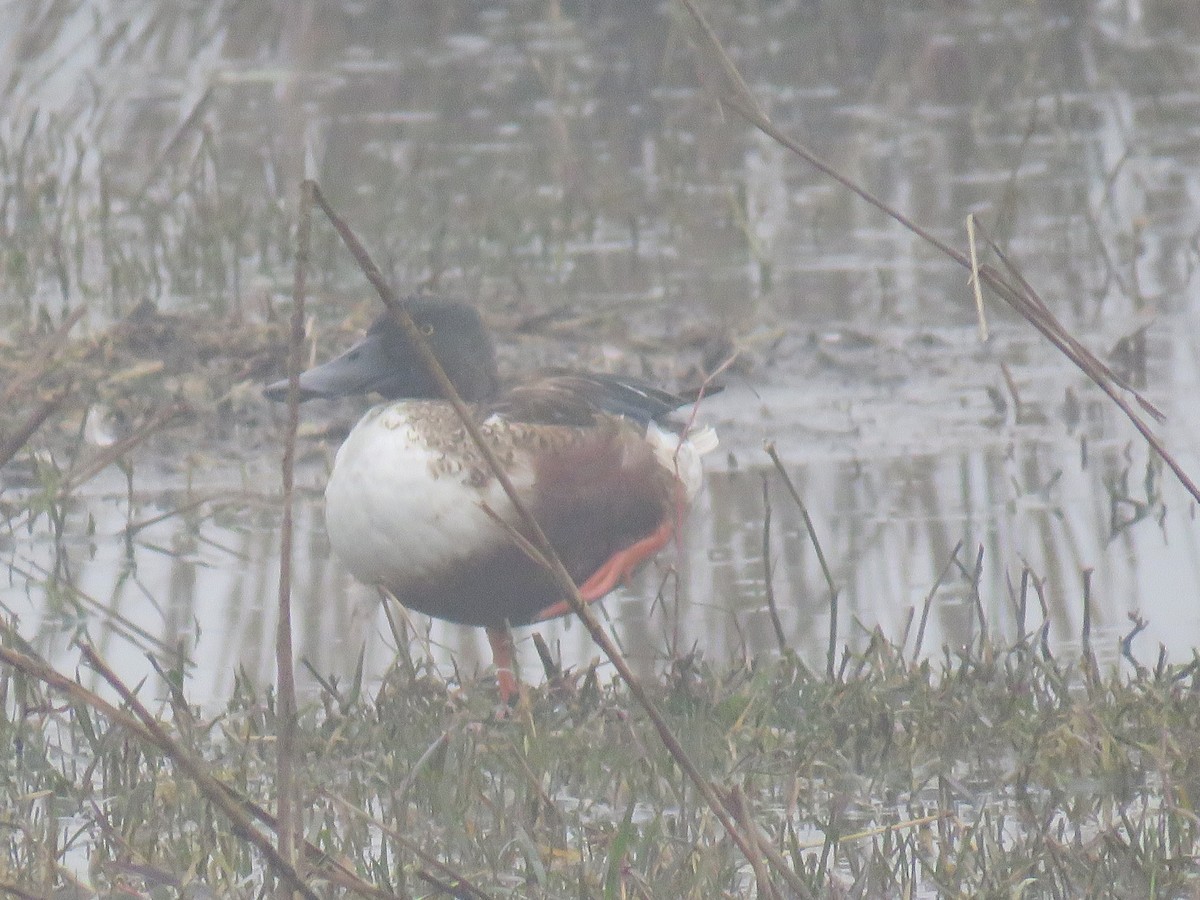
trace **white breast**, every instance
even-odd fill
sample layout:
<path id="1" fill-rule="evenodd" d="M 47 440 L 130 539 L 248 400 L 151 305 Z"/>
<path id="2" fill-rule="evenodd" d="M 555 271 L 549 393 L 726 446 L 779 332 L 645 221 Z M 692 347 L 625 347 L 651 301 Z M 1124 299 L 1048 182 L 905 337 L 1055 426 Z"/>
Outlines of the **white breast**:
<path id="1" fill-rule="evenodd" d="M 424 405 L 419 402 L 396 402 L 375 407 L 357 424 L 339 450 L 326 490 L 326 523 L 332 547 L 347 568 L 360 580 L 402 593 L 405 582 L 431 579 L 482 547 L 510 539 L 480 506 L 481 501 L 510 521 L 514 514 L 501 486 L 492 478 L 482 486 L 470 484 L 470 475 L 427 444 L 412 421 Z M 532 477 L 519 466 L 509 473 L 519 491 L 531 483 Z"/>
<path id="2" fill-rule="evenodd" d="M 362 582 L 387 587 L 403 599 L 411 587 L 443 583 L 450 573 L 466 568 L 470 558 L 486 557 L 489 549 L 511 544 L 511 536 L 485 512 L 482 503 L 512 524 L 518 517 L 498 482 L 487 472 L 478 456 L 462 445 L 469 440 L 447 405 L 429 401 L 398 401 L 374 407 L 357 424 L 339 450 L 326 490 L 326 523 L 331 545 L 346 567 Z M 716 448 L 716 434 L 709 428 L 693 429 L 682 442 L 675 432 L 651 423 L 645 435 L 660 464 L 680 481 L 689 501 L 701 487 L 702 473 L 700 456 Z M 513 430 L 502 421 L 490 419 L 482 425 L 506 460 L 506 471 L 520 495 L 533 498 L 534 468 L 528 454 L 516 449 Z M 464 465 L 460 451 L 475 461 Z"/>

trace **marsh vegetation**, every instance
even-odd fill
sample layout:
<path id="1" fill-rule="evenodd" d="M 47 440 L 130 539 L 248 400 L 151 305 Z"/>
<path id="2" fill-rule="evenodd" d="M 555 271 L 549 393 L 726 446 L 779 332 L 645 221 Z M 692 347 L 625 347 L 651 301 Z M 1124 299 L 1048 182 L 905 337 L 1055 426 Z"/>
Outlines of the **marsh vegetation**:
<path id="1" fill-rule="evenodd" d="M 1193 497 L 1111 401 L 1019 315 L 990 298 L 984 343 L 965 272 L 721 106 L 721 71 L 687 14 L 670 4 L 125 4 L 74 2 L 13 5 L 0 63 L 0 549 L 3 628 L 0 886 L 17 896 L 262 896 L 279 875 L 226 812 L 274 809 L 279 712 L 275 664 L 283 416 L 260 393 L 285 367 L 301 179 L 314 176 L 396 287 L 471 297 L 496 333 L 507 372 L 557 365 L 626 372 L 691 386 L 728 359 L 724 391 L 701 406 L 724 443 L 683 542 L 602 604 L 607 628 L 753 854 L 738 849 L 580 624 L 567 620 L 519 635 L 527 702 L 498 721 L 481 638 L 473 631 L 392 613 L 330 558 L 319 503 L 334 448 L 363 406 L 330 403 L 305 411 L 298 440 L 292 594 L 300 715 L 294 759 L 306 879 L 317 895 L 439 896 L 1192 896 L 1197 890 L 1195 821 L 1200 571 Z M 774 122 L 946 242 L 963 249 L 971 212 L 1068 331 L 1166 418 L 1146 417 L 1182 472 L 1198 473 L 1196 383 L 1200 16 L 1188 1 L 865 5 L 834 0 L 707 9 L 715 33 Z M 305 356 L 325 358 L 375 317 L 379 302 L 327 220 L 313 227 Z M 170 742 L 96 704 L 128 705 L 117 684 L 134 691 Z M 227 795 L 192 773 L 194 764 L 234 789 Z"/>

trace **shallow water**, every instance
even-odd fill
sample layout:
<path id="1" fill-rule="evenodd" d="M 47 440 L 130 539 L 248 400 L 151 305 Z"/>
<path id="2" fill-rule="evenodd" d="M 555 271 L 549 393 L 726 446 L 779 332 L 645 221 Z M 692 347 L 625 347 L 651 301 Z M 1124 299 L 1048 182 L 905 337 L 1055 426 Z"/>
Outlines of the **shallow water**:
<path id="1" fill-rule="evenodd" d="M 511 372 L 551 363 L 624 370 L 686 384 L 736 349 L 739 362 L 700 411 L 724 442 L 682 543 L 603 603 L 614 633 L 641 669 L 694 648 L 714 663 L 776 650 L 763 549 L 765 476 L 770 505 L 769 572 L 785 645 L 822 670 L 830 642 L 830 593 L 796 506 L 761 446 L 772 440 L 806 506 L 838 591 L 837 646 L 864 647 L 872 629 L 933 655 L 988 631 L 1010 638 L 1043 627 L 1059 652 L 1077 653 L 1089 595 L 1091 644 L 1110 663 L 1137 614 L 1149 624 L 1131 645 L 1139 659 L 1188 658 L 1200 640 L 1195 507 L 1112 405 L 1031 329 L 992 303 L 989 344 L 980 343 L 966 275 L 870 208 L 727 115 L 701 87 L 683 18 L 635 3 L 477 6 L 217 4 L 187 15 L 148 1 L 127 22 L 95 17 L 96 3 L 28 11 L 4 52 L 7 110 L 0 126 L 7 167 L 2 317 L 9 327 L 86 302 L 92 330 L 127 314 L 146 297 L 165 310 L 254 319 L 285 307 L 293 270 L 289 226 L 306 166 L 399 287 L 426 287 L 474 298 L 498 328 L 502 361 Z M 1132 380 L 1169 416 L 1162 435 L 1188 471 L 1197 472 L 1197 311 L 1200 15 L 1190 3 L 1016 4 L 984 1 L 967 7 L 893 3 L 867 16 L 853 2 L 743 4 L 713 24 L 779 125 L 943 238 L 964 246 L 966 213 L 979 215 L 1070 329 Z M 180 647 L 191 660 L 191 696 L 201 702 L 226 695 L 237 670 L 271 680 L 278 568 L 278 410 L 268 409 L 252 379 L 194 423 L 150 442 L 79 489 L 57 519 L 24 514 L 37 492 L 24 457 L 5 468 L 2 601 L 37 649 L 70 668 L 69 637 L 83 630 L 132 678 L 145 671 L 144 652 Z M 333 445 L 304 440 L 296 554 L 297 653 L 321 673 L 350 674 L 365 646 L 367 673 L 378 674 L 396 655 L 376 597 L 331 559 L 320 516 L 320 491 Z M 312 312 L 320 334 L 348 315 L 370 319 L 370 292 L 328 227 L 317 223 Z M 481 635 L 413 615 L 414 652 L 470 674 L 488 663 Z M 597 654 L 580 626 L 556 622 L 539 629 L 572 666 Z M 29 447 L 55 453 L 79 424 L 83 405 Z M 112 391 L 100 384 L 85 433 L 103 443 Z M 358 410 L 305 409 L 307 423 L 354 416 Z M 526 674 L 541 670 L 525 639 Z"/>

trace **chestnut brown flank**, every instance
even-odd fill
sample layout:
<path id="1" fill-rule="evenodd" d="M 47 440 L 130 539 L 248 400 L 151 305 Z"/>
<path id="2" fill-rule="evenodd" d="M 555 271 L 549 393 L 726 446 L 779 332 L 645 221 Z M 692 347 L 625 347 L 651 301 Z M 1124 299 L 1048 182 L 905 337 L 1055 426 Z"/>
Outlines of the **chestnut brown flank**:
<path id="1" fill-rule="evenodd" d="M 653 532 L 668 516 L 673 516 L 674 477 L 662 467 L 636 425 L 611 418 L 585 436 L 542 451 L 535 456 L 535 480 L 530 507 L 575 582 L 581 584 L 615 554 Z M 477 626 L 519 625 L 531 622 L 543 610 L 562 599 L 554 588 L 551 577 L 510 541 L 504 540 L 482 552 L 452 560 L 438 579 L 396 586 L 398 599 L 411 608 L 452 621 Z"/>

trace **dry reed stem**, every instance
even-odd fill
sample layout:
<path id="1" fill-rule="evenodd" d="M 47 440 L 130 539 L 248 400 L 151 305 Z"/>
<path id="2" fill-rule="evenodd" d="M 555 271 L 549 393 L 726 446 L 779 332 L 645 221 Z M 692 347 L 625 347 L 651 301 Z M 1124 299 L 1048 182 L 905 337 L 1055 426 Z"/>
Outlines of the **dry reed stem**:
<path id="1" fill-rule="evenodd" d="M 958 554 L 965 543 L 961 538 L 955 546 L 948 559 L 927 594 L 922 609 L 921 616 L 915 640 L 912 660 L 914 664 L 919 659 L 927 624 L 928 617 L 935 594 L 949 573 L 951 568 L 957 563 Z"/>
<path id="2" fill-rule="evenodd" d="M 241 490 L 223 490 L 197 497 L 188 502 L 174 505 L 162 512 L 127 524 L 122 531 L 127 540 L 136 537 L 141 531 L 175 517 L 185 515 L 207 504 L 213 504 L 215 509 L 228 505 L 248 506 L 255 501 L 265 506 L 269 503 L 273 507 L 275 503 L 274 499 L 262 494 Z"/>
<path id="3" fill-rule="evenodd" d="M 976 217 L 972 213 L 967 216 L 966 221 L 971 274 L 970 283 L 975 301 L 980 341 L 986 343 L 989 339 L 989 331 L 985 312 L 984 301 L 979 276 L 979 270 L 975 230 Z"/>
<path id="4" fill-rule="evenodd" d="M 266 835 L 255 828 L 243 809 L 230 798 L 226 787 L 207 771 L 202 762 L 167 734 L 160 723 L 90 645 L 82 642 L 78 644 L 86 662 L 108 682 L 132 710 L 152 739 L 197 786 L 208 799 L 219 804 L 229 818 L 235 833 L 254 844 L 264 855 L 272 868 L 284 883 L 310 900 L 318 900 L 317 895 L 304 881 L 291 862 L 279 854 Z"/>
<path id="5" fill-rule="evenodd" d="M 1008 280 L 991 265 L 978 266 L 978 277 L 1034 327 L 1104 392 L 1121 410 L 1193 498 L 1200 502 L 1200 490 L 1121 391 L 1131 394 L 1138 405 L 1157 421 L 1163 421 L 1162 414 L 1142 395 L 1124 383 L 1100 360 L 1067 331 L 999 247 L 989 239 L 989 244 L 1013 280 Z M 692 0 L 678 0 L 704 33 L 709 48 L 715 55 L 726 78 L 726 86 L 719 90 L 718 100 L 764 134 L 888 216 L 969 271 L 974 271 L 969 256 L 946 243 L 836 169 L 776 127 L 751 93 L 705 18 Z M 975 227 L 983 233 L 983 226 L 976 220 Z"/>
<path id="6" fill-rule="evenodd" d="M 0 466 L 5 465 L 20 451 L 32 436 L 50 416 L 60 408 L 73 388 L 73 384 L 69 383 L 32 411 L 10 437 L 0 440 Z"/>
<path id="7" fill-rule="evenodd" d="M 80 306 L 75 309 L 52 334 L 47 337 L 38 348 L 34 356 L 40 360 L 39 364 L 29 371 L 18 377 L 8 384 L 0 397 L 0 407 L 6 407 L 21 394 L 27 392 L 31 386 L 39 382 L 54 362 L 58 353 L 65 344 L 69 332 L 85 313 L 86 307 Z"/>
<path id="8" fill-rule="evenodd" d="M 276 751 L 277 840 L 281 857 L 294 864 L 298 794 L 294 765 L 297 723 L 291 605 L 291 573 L 293 555 L 294 477 L 295 446 L 299 423 L 299 374 L 303 365 L 304 315 L 307 269 L 309 264 L 312 211 L 312 190 L 310 181 L 301 185 L 293 295 L 293 305 L 290 323 L 288 366 L 287 415 L 281 464 L 282 490 L 282 512 L 280 534 L 280 571 L 275 649 L 279 727 Z M 287 900 L 288 891 L 280 885 L 280 900 Z"/>
<path id="9" fill-rule="evenodd" d="M 532 635 L 534 645 L 548 683 L 555 687 L 563 687 L 563 673 L 560 665 L 554 658 L 544 638 L 540 632 L 535 631 Z"/>
<path id="10" fill-rule="evenodd" d="M 770 618 L 781 654 L 787 651 L 787 643 L 778 611 L 773 585 L 773 575 L 770 548 L 770 530 L 772 515 L 772 509 L 770 501 L 767 478 L 764 473 L 762 481 L 762 492 L 764 513 L 763 518 L 762 545 L 762 552 L 764 572 L 764 585 Z"/>
<path id="11" fill-rule="evenodd" d="M 835 676 L 836 650 L 838 639 L 838 612 L 840 592 L 837 588 L 807 507 L 787 472 L 778 454 L 774 441 L 765 441 L 763 447 L 779 472 L 790 495 L 802 514 L 806 530 L 813 545 L 829 591 L 830 621 L 829 639 L 827 651 L 827 675 L 832 681 Z"/>
<path id="12" fill-rule="evenodd" d="M 335 213 L 314 182 L 314 198 L 336 229 L 393 318 L 403 329 L 411 345 L 416 347 L 426 370 L 438 384 L 440 393 L 452 406 L 471 439 L 516 510 L 532 544 L 550 563 L 550 571 L 563 595 L 653 723 L 664 746 L 697 789 L 726 832 L 748 860 L 755 850 L 723 806 L 713 787 L 702 775 L 673 733 L 655 704 L 595 615 L 585 602 L 543 531 L 520 498 L 498 459 L 483 437 L 470 411 L 445 373 L 425 338 L 398 297 L 349 226 Z M 802 884 L 796 873 L 788 869 L 780 874 L 797 890 Z"/>
<path id="13" fill-rule="evenodd" d="M 113 705 L 98 695 L 60 673 L 40 658 L 0 645 L 0 661 L 66 696 L 73 702 L 95 710 L 139 740 L 157 747 L 178 764 L 176 753 L 188 753 L 163 732 L 156 733 L 128 712 Z M 248 830 L 251 836 L 247 839 L 270 859 L 274 851 L 272 846 L 245 818 L 245 813 L 274 831 L 277 826 L 276 818 L 268 812 L 240 794 L 236 789 L 212 776 L 196 779 L 193 773 L 181 765 L 183 771 L 210 801 L 225 813 L 239 835 Z M 364 881 L 342 863 L 305 840 L 301 845 L 309 861 L 321 867 L 322 876 L 363 896 L 389 900 L 395 896 Z M 21 637 L 1 620 L 0 630 L 17 641 Z M 106 680 L 119 679 L 110 670 Z M 99 662 L 98 655 L 91 651 L 93 657 Z"/>
<path id="14" fill-rule="evenodd" d="M 46 894 L 28 891 L 21 887 L 13 883 L 5 881 L 0 881 L 0 892 L 2 892 L 7 896 L 18 898 L 18 900 L 47 900 Z"/>
<path id="15" fill-rule="evenodd" d="M 972 598 L 980 629 L 980 647 L 986 647 L 989 642 L 989 634 L 980 588 L 985 547 L 980 543 L 977 549 L 977 553 L 973 569 L 969 572 L 964 572 L 970 579 Z"/>
<path id="16" fill-rule="evenodd" d="M 473 897 L 479 900 L 491 900 L 491 896 L 476 886 L 462 874 L 424 850 L 406 837 L 339 796 L 327 791 L 321 791 L 321 795 L 343 809 L 349 814 L 368 822 L 431 868 L 456 881 L 450 895 L 457 897 Z"/>
<path id="17" fill-rule="evenodd" d="M 728 793 L 726 802 L 746 833 L 757 852 L 749 859 L 758 889 L 758 895 L 761 900 L 782 900 L 774 885 L 770 880 L 762 846 L 765 837 L 758 828 L 753 818 L 752 811 L 745 795 L 740 786 L 735 784 Z"/>
<path id="18" fill-rule="evenodd" d="M 447 729 L 431 744 L 412 766 L 408 773 L 395 790 L 391 794 L 393 802 L 399 804 L 404 802 L 417 777 L 437 753 L 448 747 L 452 731 L 459 729 L 457 725 L 452 729 Z"/>
<path id="19" fill-rule="evenodd" d="M 215 83 L 210 83 L 164 146 L 151 166 L 145 179 L 134 195 L 134 204 L 140 206 L 151 186 L 157 179 L 167 159 L 181 144 L 187 133 L 194 129 L 213 98 L 215 91 Z"/>
<path id="20" fill-rule="evenodd" d="M 184 403 L 174 403 L 157 412 L 135 433 L 107 447 L 93 459 L 79 472 L 70 473 L 59 490 L 56 499 L 62 500 L 130 451 L 177 418 L 189 412 L 190 408 Z"/>
<path id="21" fill-rule="evenodd" d="M 76 584 L 64 580 L 59 582 L 58 586 L 69 593 L 73 600 L 90 609 L 100 612 L 118 626 L 117 633 L 124 629 L 126 636 L 132 635 L 142 642 L 144 648 L 153 648 L 161 656 L 174 662 L 187 662 L 186 657 L 179 648 L 168 644 L 128 617 L 80 589 Z M 8 562 L 8 574 L 17 574 L 30 583 L 51 577 L 50 572 L 34 563 L 29 563 L 34 568 L 27 568 L 16 562 Z M 0 630 L 4 630 L 1 624 Z"/>
<path id="22" fill-rule="evenodd" d="M 771 837 L 761 829 L 753 819 L 748 819 L 747 824 L 754 829 L 754 843 L 775 871 L 786 871 L 794 873 L 791 865 L 777 848 L 773 845 Z M 809 885 L 797 877 L 794 883 L 789 880 L 789 886 L 802 898 L 815 900 L 816 895 Z M 734 803 L 734 794 L 732 790 L 722 790 L 721 795 L 722 801 L 728 805 Z M 739 791 L 739 806 L 745 806 L 744 794 Z"/>
<path id="23" fill-rule="evenodd" d="M 283 879 L 291 882 L 305 897 L 317 900 L 316 895 L 300 881 L 296 871 L 280 857 L 266 836 L 257 830 L 235 798 L 235 792 L 209 774 L 198 760 L 165 733 L 161 726 L 140 703 L 129 689 L 87 644 L 79 644 L 87 662 L 109 682 L 135 712 L 136 717 L 112 704 L 57 671 L 40 659 L 0 645 L 0 661 L 66 695 L 73 701 L 94 709 L 145 742 L 158 747 L 193 781 L 205 796 L 225 814 L 237 834 L 254 845 L 263 855 L 273 870 Z M 0 629 L 19 639 L 7 624 L 0 623 Z"/>

